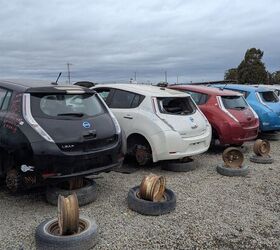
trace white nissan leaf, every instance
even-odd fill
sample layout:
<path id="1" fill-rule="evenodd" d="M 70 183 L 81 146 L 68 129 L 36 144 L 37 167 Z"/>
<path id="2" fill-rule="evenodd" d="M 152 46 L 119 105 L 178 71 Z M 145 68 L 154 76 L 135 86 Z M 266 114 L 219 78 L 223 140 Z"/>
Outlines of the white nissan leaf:
<path id="1" fill-rule="evenodd" d="M 139 165 L 145 165 L 150 161 L 177 160 L 205 152 L 209 147 L 211 139 L 211 127 L 207 119 L 193 101 L 189 94 L 161 87 L 137 84 L 107 84 L 93 87 L 103 99 L 116 117 L 121 127 L 126 140 L 127 150 L 127 154 L 135 156 Z"/>

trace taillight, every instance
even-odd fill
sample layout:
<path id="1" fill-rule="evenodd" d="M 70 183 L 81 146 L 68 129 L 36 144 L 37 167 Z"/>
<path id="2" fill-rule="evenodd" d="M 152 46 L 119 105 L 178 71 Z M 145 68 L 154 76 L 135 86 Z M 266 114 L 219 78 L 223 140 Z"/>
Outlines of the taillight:
<path id="1" fill-rule="evenodd" d="M 164 119 L 159 116 L 157 111 L 156 100 L 157 102 L 156 97 L 152 97 L 151 99 L 153 110 L 156 116 L 168 126 L 171 130 L 176 131 L 172 125 L 170 124 Z"/>
<path id="2" fill-rule="evenodd" d="M 220 109 L 224 112 L 235 121 L 238 123 L 239 123 L 238 119 L 229 112 L 224 106 L 222 100 L 220 96 L 217 96 L 217 102 Z"/>
<path id="3" fill-rule="evenodd" d="M 23 96 L 23 116 L 27 123 L 39 134 L 46 140 L 50 142 L 54 143 L 54 141 L 48 134 L 36 121 L 33 117 L 31 113 L 30 104 L 30 94 L 26 93 L 24 93 Z"/>
<path id="4" fill-rule="evenodd" d="M 116 130 L 116 134 L 120 134 L 121 132 L 121 128 L 115 116 L 112 112 L 108 107 L 104 100 L 98 95 L 97 94 L 98 99 L 104 104 L 104 106 L 107 110 L 109 114 L 110 115 L 113 122 Z"/>

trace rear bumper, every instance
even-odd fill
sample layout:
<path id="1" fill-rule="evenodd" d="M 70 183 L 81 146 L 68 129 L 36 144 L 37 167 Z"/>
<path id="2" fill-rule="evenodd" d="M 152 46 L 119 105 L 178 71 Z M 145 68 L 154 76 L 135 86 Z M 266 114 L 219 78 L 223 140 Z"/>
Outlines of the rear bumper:
<path id="1" fill-rule="evenodd" d="M 122 164 L 122 160 L 121 160 L 116 163 L 101 167 L 88 170 L 76 173 L 69 174 L 63 175 L 46 175 L 45 178 L 46 179 L 52 180 L 57 179 L 66 179 L 74 177 L 89 176 L 87 175 L 97 174 L 102 172 L 106 172 L 111 170 L 117 167 L 121 164 Z"/>
<path id="2" fill-rule="evenodd" d="M 223 123 L 220 128 L 219 139 L 221 144 L 241 144 L 244 142 L 256 139 L 258 135 L 259 129 L 259 128 L 258 124 L 254 126 L 250 127 L 243 127 L 239 125 L 237 125 L 233 126 L 228 123 Z"/>
<path id="3" fill-rule="evenodd" d="M 110 147 L 99 150 L 88 152 L 76 152 L 74 153 L 64 152 L 59 149 L 56 144 L 45 141 L 32 144 L 33 152 L 33 160 L 34 172 L 41 175 L 44 179 L 51 178 L 70 178 L 76 176 L 84 176 L 96 173 L 104 172 L 108 172 L 113 168 L 121 164 L 123 159 L 122 155 L 121 140 L 118 140 L 118 142 Z"/>
<path id="4" fill-rule="evenodd" d="M 153 160 L 154 162 L 162 160 L 175 160 L 183 158 L 189 156 L 191 156 L 203 153 L 208 150 L 211 140 L 212 133 L 211 131 L 211 127 L 209 126 L 204 133 L 198 136 L 182 138 L 177 132 L 171 131 L 166 131 L 152 136 L 152 140 L 153 144 L 152 146 L 153 152 Z"/>
<path id="5" fill-rule="evenodd" d="M 279 131 L 280 129 L 280 118 L 278 117 L 273 118 L 269 117 L 265 117 L 260 120 L 260 130 L 263 131 Z"/>

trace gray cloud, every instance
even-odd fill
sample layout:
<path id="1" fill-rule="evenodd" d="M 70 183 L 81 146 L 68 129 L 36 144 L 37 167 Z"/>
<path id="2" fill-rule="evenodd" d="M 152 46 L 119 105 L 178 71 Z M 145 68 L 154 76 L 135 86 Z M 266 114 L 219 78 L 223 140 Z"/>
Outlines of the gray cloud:
<path id="1" fill-rule="evenodd" d="M 56 1 L 17 0 L 9 1 L 0 0 L 0 78 L 38 78 L 55 79 L 59 71 L 63 72 L 62 82 L 66 82 L 66 63 L 71 62 L 71 74 L 73 80 L 112 81 L 127 81 L 137 71 L 138 81 L 157 81 L 164 80 L 164 71 L 168 71 L 168 78 L 170 82 L 176 81 L 177 74 L 180 81 L 197 81 L 222 79 L 225 69 L 237 66 L 242 59 L 246 50 L 251 47 L 261 48 L 265 52 L 264 61 L 269 71 L 279 70 L 280 38 L 280 31 L 278 27 L 280 20 L 280 4 L 278 0 L 235 1 L 225 0 L 206 1 L 154 0 L 130 1 L 126 0 L 116 1 L 97 0 L 69 1 L 64 0 Z"/>

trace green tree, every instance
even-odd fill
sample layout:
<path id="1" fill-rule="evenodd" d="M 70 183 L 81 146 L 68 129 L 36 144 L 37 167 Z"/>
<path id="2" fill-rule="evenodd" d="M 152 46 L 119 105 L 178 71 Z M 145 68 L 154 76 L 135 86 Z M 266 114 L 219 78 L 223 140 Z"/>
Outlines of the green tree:
<path id="1" fill-rule="evenodd" d="M 264 53 L 259 49 L 253 48 L 251 48 L 246 51 L 244 59 L 242 61 L 237 68 L 238 82 L 242 83 L 257 84 L 263 84 L 267 83 L 268 77 L 268 76 L 264 63 L 261 61 Z"/>
<path id="2" fill-rule="evenodd" d="M 225 80 L 237 80 L 238 78 L 237 72 L 237 68 L 232 68 L 230 69 L 229 69 L 225 72 L 224 79 Z"/>
<path id="3" fill-rule="evenodd" d="M 274 84 L 280 84 L 280 71 L 276 71 L 272 73 L 271 76 L 271 83 Z"/>

